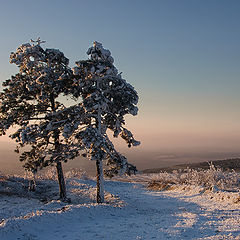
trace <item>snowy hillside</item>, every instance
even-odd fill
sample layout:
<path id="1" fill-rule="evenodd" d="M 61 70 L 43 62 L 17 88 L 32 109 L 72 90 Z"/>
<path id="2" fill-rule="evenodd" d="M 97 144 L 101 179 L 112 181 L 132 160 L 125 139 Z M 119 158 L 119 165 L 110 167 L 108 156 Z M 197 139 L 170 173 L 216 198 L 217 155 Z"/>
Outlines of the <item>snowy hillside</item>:
<path id="1" fill-rule="evenodd" d="M 97 205 L 95 201 L 96 188 L 95 181 L 75 172 L 67 174 L 67 190 L 72 203 L 63 203 L 57 200 L 58 194 L 57 182 L 48 177 L 38 177 L 36 192 L 27 192 L 28 181 L 24 177 L 0 176 L 0 240 L 37 240 L 50 239 L 79 240 L 104 239 L 108 240 L 115 239 L 120 240 L 147 239 L 240 239 L 240 200 L 238 191 L 222 190 L 215 186 L 211 188 L 192 184 L 173 184 L 160 191 L 153 190 L 148 188 L 153 182 L 157 183 L 161 176 L 157 175 L 138 175 L 131 178 L 124 178 L 106 181 L 105 186 L 106 203 Z"/>

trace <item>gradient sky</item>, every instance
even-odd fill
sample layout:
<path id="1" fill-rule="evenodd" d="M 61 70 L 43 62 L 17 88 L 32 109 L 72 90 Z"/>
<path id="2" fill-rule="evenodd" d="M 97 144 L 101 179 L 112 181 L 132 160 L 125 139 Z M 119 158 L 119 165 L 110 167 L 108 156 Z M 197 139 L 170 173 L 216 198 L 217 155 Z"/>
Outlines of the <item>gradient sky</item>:
<path id="1" fill-rule="evenodd" d="M 139 93 L 140 99 L 138 117 L 127 117 L 127 125 L 142 143 L 141 147 L 129 150 L 123 144 L 116 142 L 117 146 L 135 163 L 141 168 L 154 167 L 179 162 L 220 158 L 239 156 L 240 150 L 240 44 L 240 1 L 236 0 L 180 0 L 156 0 L 144 1 L 138 0 L 124 1 L 105 0 L 99 1 L 47 0 L 35 1 L 8 1 L 0 0 L 0 81 L 7 79 L 12 74 L 17 73 L 17 68 L 9 63 L 10 52 L 15 50 L 19 45 L 37 37 L 47 41 L 43 46 L 49 48 L 60 48 L 71 61 L 71 67 L 76 60 L 87 58 L 86 51 L 94 40 L 102 42 L 104 47 L 110 50 L 115 60 L 115 64 L 125 79 L 133 85 Z M 0 139 L 2 151 L 9 157 L 4 142 L 9 141 L 5 137 Z"/>

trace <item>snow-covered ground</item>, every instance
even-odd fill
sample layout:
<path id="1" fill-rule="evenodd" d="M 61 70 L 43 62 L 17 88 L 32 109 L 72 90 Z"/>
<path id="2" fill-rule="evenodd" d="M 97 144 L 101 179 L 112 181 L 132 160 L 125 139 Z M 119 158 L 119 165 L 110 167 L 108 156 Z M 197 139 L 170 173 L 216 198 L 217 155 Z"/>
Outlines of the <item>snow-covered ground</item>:
<path id="1" fill-rule="evenodd" d="M 106 203 L 98 205 L 95 202 L 95 181 L 89 179 L 67 178 L 68 195 L 72 198 L 72 203 L 62 203 L 57 200 L 57 182 L 50 180 L 37 180 L 38 185 L 36 193 L 27 192 L 26 188 L 27 182 L 24 178 L 0 177 L 0 240 L 57 240 L 61 239 L 68 240 L 93 240 L 104 239 L 108 240 L 160 239 L 240 239 L 240 209 L 239 192 L 229 192 L 216 189 L 206 189 L 202 187 L 190 185 L 177 185 L 166 191 L 154 191 L 146 188 L 146 178 L 133 178 L 118 179 L 105 181 Z"/>

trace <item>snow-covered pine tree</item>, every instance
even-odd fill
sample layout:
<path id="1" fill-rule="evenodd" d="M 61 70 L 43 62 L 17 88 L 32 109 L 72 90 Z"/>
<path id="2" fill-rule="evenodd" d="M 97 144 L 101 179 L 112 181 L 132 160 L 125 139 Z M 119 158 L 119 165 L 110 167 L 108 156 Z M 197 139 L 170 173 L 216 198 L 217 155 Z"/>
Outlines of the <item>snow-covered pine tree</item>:
<path id="1" fill-rule="evenodd" d="M 50 165 L 56 165 L 59 185 L 60 197 L 61 200 L 66 200 L 66 190 L 61 161 L 65 162 L 69 159 L 75 158 L 79 153 L 80 145 L 75 145 L 67 139 L 68 128 L 67 130 L 68 123 L 74 123 L 74 117 L 76 114 L 80 116 L 81 109 L 78 107 L 66 107 L 59 100 L 59 95 L 64 94 L 68 94 L 68 89 L 72 87 L 72 71 L 68 66 L 69 61 L 62 52 L 56 49 L 44 49 L 39 45 L 43 42 L 39 38 L 37 41 L 21 45 L 16 51 L 10 55 L 10 63 L 16 64 L 19 68 L 19 73 L 7 80 L 3 83 L 4 89 L 0 94 L 0 135 L 5 134 L 8 129 L 13 126 L 18 130 L 9 137 L 16 140 L 17 144 L 16 152 L 21 151 L 20 160 L 25 162 L 23 167 L 35 173 L 37 170 Z"/>
<path id="2" fill-rule="evenodd" d="M 124 127 L 125 123 L 124 117 L 126 114 L 137 115 L 138 110 L 137 106 L 138 100 L 138 95 L 132 86 L 123 79 L 118 71 L 113 64 L 114 61 L 109 50 L 104 49 L 101 43 L 94 42 L 92 47 L 88 49 L 87 54 L 91 57 L 87 60 L 76 62 L 76 67 L 72 68 L 75 76 L 75 86 L 72 93 L 75 97 L 82 96 L 82 103 L 85 113 L 85 119 L 88 119 L 76 136 L 87 151 L 87 156 L 92 160 L 96 160 L 97 176 L 97 202 L 100 203 L 104 202 L 103 177 L 103 170 L 102 161 L 107 160 L 107 165 L 109 168 L 105 170 L 105 173 L 110 176 L 117 173 L 135 171 L 136 169 L 134 166 L 128 163 L 126 158 L 116 151 L 112 143 L 109 139 L 107 133 L 107 129 L 112 130 L 114 138 L 120 136 L 125 140 L 129 147 L 141 144 L 133 138 L 133 134 Z"/>

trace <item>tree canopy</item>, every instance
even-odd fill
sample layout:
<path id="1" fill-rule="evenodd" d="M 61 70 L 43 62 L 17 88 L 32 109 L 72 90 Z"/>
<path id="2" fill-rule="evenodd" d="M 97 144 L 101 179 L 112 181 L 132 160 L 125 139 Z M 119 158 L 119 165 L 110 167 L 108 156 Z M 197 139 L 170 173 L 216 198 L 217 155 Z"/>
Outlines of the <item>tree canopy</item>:
<path id="1" fill-rule="evenodd" d="M 125 126 L 125 121 L 124 117 L 126 114 L 137 115 L 138 94 L 132 86 L 124 80 L 114 65 L 114 61 L 109 50 L 104 49 L 101 43 L 95 42 L 87 52 L 89 59 L 76 62 L 76 66 L 72 69 L 68 66 L 69 61 L 59 49 L 43 49 L 41 45 L 42 41 L 39 39 L 30 43 L 23 44 L 14 52 L 10 55 L 10 63 L 16 64 L 19 68 L 19 72 L 3 83 L 4 88 L 0 95 L 0 135 L 5 134 L 8 129 L 13 126 L 17 129 L 10 137 L 17 142 L 16 152 L 21 152 L 20 160 L 24 162 L 24 167 L 33 172 L 47 166 L 56 164 L 60 187 L 60 194 L 65 191 L 65 187 L 61 163 L 81 155 L 97 162 L 98 176 L 103 179 L 102 161 L 106 160 L 107 167 L 104 172 L 109 176 L 120 173 L 135 171 L 135 167 L 127 162 L 127 158 L 118 153 L 108 136 L 108 130 L 112 132 L 114 137 L 120 136 L 125 140 L 129 147 L 141 144 L 134 139 L 133 135 Z M 67 106 L 65 101 L 59 101 L 62 94 L 75 100 L 74 104 Z M 66 198 L 66 193 L 62 193 L 62 198 Z"/>

